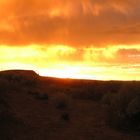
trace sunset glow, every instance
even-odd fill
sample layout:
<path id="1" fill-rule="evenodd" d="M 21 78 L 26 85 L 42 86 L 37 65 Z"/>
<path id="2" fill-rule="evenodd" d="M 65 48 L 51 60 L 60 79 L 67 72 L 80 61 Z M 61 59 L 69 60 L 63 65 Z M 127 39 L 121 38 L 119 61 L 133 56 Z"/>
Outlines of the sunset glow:
<path id="1" fill-rule="evenodd" d="M 140 67 L 139 63 L 140 57 L 139 53 L 136 51 L 139 47 L 139 45 L 131 46 L 122 46 L 124 45 L 116 46 L 110 46 L 103 48 L 98 49 L 93 46 L 86 48 L 80 48 L 80 50 L 75 48 L 63 45 L 49 45 L 46 47 L 38 45 L 31 45 L 24 47 L 18 47 L 0 46 L 0 52 L 1 60 L 0 58 L 1 66 L 1 70 L 10 69 L 31 69 L 36 71 L 39 75 L 44 76 L 48 76 L 64 78 L 70 78 L 87 79 L 110 80 L 139 80 L 139 75 Z M 135 52 L 130 54 L 128 48 L 131 48 L 131 52 Z"/>
<path id="2" fill-rule="evenodd" d="M 50 76 L 64 78 L 92 79 L 105 80 L 140 80 L 140 13 L 140 2 L 137 0 L 108 0 L 104 1 L 92 0 L 63 0 L 55 1 L 43 0 L 39 1 L 33 0 L 28 1 L 6 0 L 7 1 L 0 0 L 0 66 L 0 70 L 19 69 L 31 69 L 35 71 L 40 75 L 45 76 Z"/>

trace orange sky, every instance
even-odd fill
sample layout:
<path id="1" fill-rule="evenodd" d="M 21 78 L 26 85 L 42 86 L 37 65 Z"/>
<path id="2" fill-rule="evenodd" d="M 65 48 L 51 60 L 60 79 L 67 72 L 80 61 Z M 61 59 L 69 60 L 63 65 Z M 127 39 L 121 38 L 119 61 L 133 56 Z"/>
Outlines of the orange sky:
<path id="1" fill-rule="evenodd" d="M 140 0 L 38 0 L 27 0 L 29 1 L 21 0 L 0 0 L 0 56 L 1 70 L 10 69 L 33 69 L 41 75 L 45 75 L 61 77 L 66 77 L 90 79 L 115 80 L 140 80 Z"/>

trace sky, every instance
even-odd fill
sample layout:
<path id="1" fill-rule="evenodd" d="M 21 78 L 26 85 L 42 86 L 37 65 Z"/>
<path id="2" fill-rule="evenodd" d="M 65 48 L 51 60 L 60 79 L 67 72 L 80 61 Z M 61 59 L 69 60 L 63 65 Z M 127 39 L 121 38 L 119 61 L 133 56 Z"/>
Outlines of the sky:
<path id="1" fill-rule="evenodd" d="M 53 76 L 67 78 L 94 79 L 101 80 L 140 80 L 140 0 L 27 0 L 0 0 L 0 70 L 15 69 L 31 69 L 44 76 Z"/>

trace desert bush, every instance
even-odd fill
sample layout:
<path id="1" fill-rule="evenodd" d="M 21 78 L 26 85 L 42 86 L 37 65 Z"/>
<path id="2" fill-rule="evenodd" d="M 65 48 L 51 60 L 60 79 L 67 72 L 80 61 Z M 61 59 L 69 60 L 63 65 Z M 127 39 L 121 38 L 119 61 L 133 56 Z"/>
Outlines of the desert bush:
<path id="1" fill-rule="evenodd" d="M 10 136 L 13 136 L 17 135 L 17 131 L 19 128 L 20 127 L 24 125 L 24 123 L 21 119 L 17 117 L 13 110 L 11 109 L 10 105 L 6 101 L 4 97 L 0 97 L 0 139 L 3 140 L 10 140 L 14 139 Z M 15 129 L 16 127 L 16 131 Z"/>
<path id="2" fill-rule="evenodd" d="M 61 101 L 57 104 L 56 108 L 59 109 L 63 109 L 67 108 L 67 103 L 65 101 Z"/>
<path id="3" fill-rule="evenodd" d="M 28 71 L 24 70 L 9 70 L 5 71 L 2 71 L 0 74 L 0 76 L 1 78 L 6 80 L 12 84 L 18 84 L 18 85 L 20 84 L 25 86 L 29 86 L 30 87 L 36 85 L 38 80 L 38 76 L 34 71 L 26 70 Z"/>
<path id="4" fill-rule="evenodd" d="M 86 91 L 80 88 L 76 88 L 72 90 L 71 94 L 72 98 L 77 99 L 89 99 L 89 97 L 88 93 L 84 92 Z"/>
<path id="5" fill-rule="evenodd" d="M 140 86 L 134 83 L 128 83 L 124 85 L 123 86 L 120 90 L 119 93 L 114 94 L 112 98 L 111 96 L 111 101 L 109 101 L 110 106 L 109 107 L 109 116 L 108 123 L 112 126 L 120 129 L 129 130 L 134 130 L 140 126 L 134 124 L 138 124 L 138 123 L 140 120 Z"/>
<path id="6" fill-rule="evenodd" d="M 72 93 L 72 97 L 76 99 L 87 100 L 100 101 L 101 97 L 102 99 L 103 94 L 97 91 L 91 90 L 93 91 L 91 91 L 87 89 L 88 90 L 82 89 L 78 89 L 74 90 L 74 92 Z"/>
<path id="7" fill-rule="evenodd" d="M 36 94 L 35 98 L 37 99 L 44 100 L 48 100 L 49 98 L 47 93 L 40 93 Z"/>
<path id="8" fill-rule="evenodd" d="M 20 91 L 25 88 L 26 88 L 23 84 L 22 86 L 20 82 L 16 82 L 12 81 L 7 78 L 4 77 L 6 76 L 2 77 L 4 76 L 0 77 L 0 94 L 11 93 L 14 91 Z"/>
<path id="9" fill-rule="evenodd" d="M 29 91 L 28 94 L 32 95 L 35 99 L 44 100 L 48 100 L 49 98 L 48 94 L 47 93 L 43 93 L 40 91 Z"/>
<path id="10" fill-rule="evenodd" d="M 70 119 L 70 117 L 68 113 L 64 112 L 61 116 L 61 118 L 65 121 L 69 121 Z"/>
<path id="11" fill-rule="evenodd" d="M 1 129 L 0 134 L 0 139 L 3 140 L 12 140 L 17 138 L 17 135 L 19 135 L 18 133 L 19 129 L 22 129 L 20 128 L 25 126 L 25 125 L 24 121 L 16 116 L 15 114 L 7 110 L 8 111 L 4 111 L 0 113 L 0 131 Z"/>
<path id="12" fill-rule="evenodd" d="M 71 107 L 72 101 L 70 96 L 69 95 L 62 92 L 57 92 L 59 93 L 55 93 L 52 97 L 52 103 L 54 103 L 57 109 L 66 109 L 67 107 L 67 109 Z"/>
<path id="13" fill-rule="evenodd" d="M 10 82 L 5 79 L 0 79 L 0 94 L 2 94 L 8 91 L 9 91 L 9 89 L 13 86 L 9 83 Z"/>
<path id="14" fill-rule="evenodd" d="M 1 110 L 0 117 L 0 121 L 1 127 L 3 123 L 4 125 L 9 123 L 10 122 L 14 122 L 12 121 L 16 122 L 17 121 L 15 116 L 14 118 L 14 115 L 10 112 L 8 110 L 2 111 Z"/>
<path id="15" fill-rule="evenodd" d="M 129 116 L 134 115 L 132 114 L 136 114 L 140 112 L 140 96 L 136 96 L 135 98 L 131 100 L 131 101 L 128 105 L 126 111 Z"/>
<path id="16" fill-rule="evenodd" d="M 104 94 L 104 95 L 101 100 L 101 103 L 105 105 L 111 106 L 111 102 L 115 95 L 115 93 L 107 92 L 109 93 Z"/>
<path id="17" fill-rule="evenodd" d="M 132 100 L 128 105 L 126 109 L 126 112 L 129 119 L 129 121 L 131 128 L 136 129 L 134 130 L 139 129 L 140 131 L 140 96 L 138 97 L 136 97 L 133 99 Z"/>

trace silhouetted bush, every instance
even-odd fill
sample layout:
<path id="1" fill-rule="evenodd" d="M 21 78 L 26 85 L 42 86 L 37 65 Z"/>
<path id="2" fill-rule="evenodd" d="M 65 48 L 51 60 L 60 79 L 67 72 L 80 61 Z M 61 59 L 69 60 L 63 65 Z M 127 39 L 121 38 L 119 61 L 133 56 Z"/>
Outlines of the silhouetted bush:
<path id="1" fill-rule="evenodd" d="M 47 93 L 43 93 L 40 91 L 30 91 L 27 93 L 31 95 L 35 98 L 41 100 L 48 100 L 49 98 L 48 94 Z"/>
<path id="2" fill-rule="evenodd" d="M 87 100 L 99 101 L 102 97 L 104 92 L 103 93 L 98 90 L 94 87 L 91 88 L 90 86 L 89 90 L 87 86 L 87 89 L 83 87 L 80 88 L 74 89 L 72 94 L 71 92 L 72 97 L 76 99 Z"/>
<path id="3" fill-rule="evenodd" d="M 111 92 L 104 94 L 104 95 L 101 100 L 101 103 L 106 105 L 111 106 L 111 102 L 113 98 L 115 95 L 115 93 L 112 93 Z"/>
<path id="4" fill-rule="evenodd" d="M 17 131 L 22 127 L 26 125 L 25 124 L 22 120 L 15 116 L 16 115 L 12 113 L 7 110 L 8 111 L 4 111 L 0 113 L 0 139 L 3 140 L 12 140 L 16 139 L 16 136 L 19 135 Z"/>
<path id="5" fill-rule="evenodd" d="M 1 95 L 0 96 L 6 92 L 10 90 L 8 89 L 11 89 L 12 85 L 9 83 L 10 82 L 5 79 L 1 79 L 0 77 L 0 93 Z"/>
<path id="6" fill-rule="evenodd" d="M 122 87 L 119 92 L 120 93 L 117 93 L 112 96 L 112 94 L 108 94 L 108 97 L 107 96 L 106 99 L 107 103 L 108 101 L 109 106 L 109 119 L 108 121 L 111 126 L 121 129 L 128 130 L 135 130 L 139 128 L 140 129 L 140 94 L 140 88 L 139 84 L 136 84 L 132 82 L 133 83 L 128 83 L 122 86 Z M 107 98 L 110 99 L 107 101 Z M 104 98 L 105 100 L 105 97 Z"/>
<path id="7" fill-rule="evenodd" d="M 5 96 L 0 96 L 0 140 L 11 140 L 15 139 L 12 137 L 17 135 L 17 131 L 20 127 L 24 125 L 24 122 L 16 116 L 16 115 L 10 107 L 10 105 L 8 103 L 7 101 L 6 103 Z"/>
<path id="8" fill-rule="evenodd" d="M 6 80 L 13 85 L 15 84 L 17 85 L 22 84 L 24 86 L 30 86 L 28 87 L 35 86 L 37 84 L 38 78 L 39 77 L 34 71 L 28 70 L 6 70 L 8 71 L 3 71 L 0 73 L 0 77 L 4 80 L 4 79 Z"/>
<path id="9" fill-rule="evenodd" d="M 67 105 L 65 101 L 60 101 L 56 106 L 57 109 L 66 109 L 67 107 Z"/>
<path id="10" fill-rule="evenodd" d="M 126 112 L 129 119 L 129 121 L 131 128 L 135 129 L 139 129 L 140 131 L 140 96 L 136 97 L 133 99 L 131 101 L 128 105 L 126 109 Z"/>
<path id="11" fill-rule="evenodd" d="M 55 105 L 57 109 L 65 109 L 68 108 L 66 109 L 70 108 L 71 104 L 72 106 L 72 101 L 70 96 L 62 92 L 61 92 L 54 94 L 52 97 L 52 101 Z"/>
<path id="12" fill-rule="evenodd" d="M 37 99 L 44 100 L 48 100 L 49 98 L 47 94 L 45 93 L 39 93 L 35 95 L 36 100 Z"/>
<path id="13" fill-rule="evenodd" d="M 63 113 L 61 117 L 64 121 L 69 121 L 70 119 L 70 117 L 68 113 Z"/>

